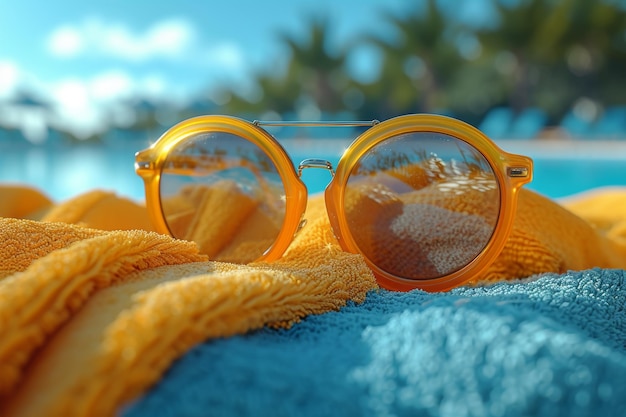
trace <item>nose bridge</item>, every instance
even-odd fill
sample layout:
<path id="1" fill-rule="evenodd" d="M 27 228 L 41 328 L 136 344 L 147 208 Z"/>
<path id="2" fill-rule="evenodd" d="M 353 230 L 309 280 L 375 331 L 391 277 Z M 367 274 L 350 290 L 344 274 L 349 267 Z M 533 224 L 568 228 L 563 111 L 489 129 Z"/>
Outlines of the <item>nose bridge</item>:
<path id="1" fill-rule="evenodd" d="M 298 177 L 301 177 L 303 170 L 307 168 L 319 168 L 326 169 L 331 172 L 331 177 L 334 177 L 334 170 L 331 162 L 323 159 L 313 158 L 309 158 L 301 161 L 298 167 Z"/>

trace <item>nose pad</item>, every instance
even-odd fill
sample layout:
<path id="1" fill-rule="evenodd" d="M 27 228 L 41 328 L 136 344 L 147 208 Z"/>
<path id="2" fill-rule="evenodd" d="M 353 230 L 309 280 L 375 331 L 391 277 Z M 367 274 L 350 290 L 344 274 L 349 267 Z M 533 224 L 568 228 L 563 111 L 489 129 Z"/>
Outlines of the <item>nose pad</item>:
<path id="1" fill-rule="evenodd" d="M 320 168 L 329 170 L 331 174 L 331 177 L 334 177 L 334 170 L 331 162 L 323 159 L 312 158 L 308 158 L 301 161 L 298 167 L 298 177 L 301 177 L 303 170 L 307 168 Z"/>
<path id="2" fill-rule="evenodd" d="M 342 238 L 341 236 L 335 228 L 331 222 L 331 226 L 330 228 L 333 236 L 338 243 L 341 243 Z"/>
<path id="3" fill-rule="evenodd" d="M 293 236 L 294 236 L 294 239 L 304 227 L 307 223 L 307 219 L 306 219 L 303 217 L 302 217 Z"/>
<path id="4" fill-rule="evenodd" d="M 301 161 L 298 167 L 297 174 L 299 178 L 302 178 L 302 174 L 304 169 L 309 168 L 320 168 L 328 170 L 331 174 L 331 178 L 334 178 L 335 173 L 331 162 L 323 159 L 313 158 L 309 158 Z M 307 222 L 303 215 L 294 234 L 294 237 L 303 229 Z"/>

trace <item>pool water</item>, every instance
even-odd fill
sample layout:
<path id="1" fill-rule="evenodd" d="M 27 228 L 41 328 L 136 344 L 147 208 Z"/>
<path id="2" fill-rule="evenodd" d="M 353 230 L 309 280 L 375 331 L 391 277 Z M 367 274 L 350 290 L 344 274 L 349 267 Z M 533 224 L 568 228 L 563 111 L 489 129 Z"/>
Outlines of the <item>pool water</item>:
<path id="1" fill-rule="evenodd" d="M 587 190 L 605 186 L 626 186 L 626 160 L 623 164 L 612 160 L 592 160 L 588 161 L 552 159 L 534 159 L 534 180 L 525 187 L 536 191 L 549 197 L 556 198 L 573 195 Z M 330 175 L 323 172 L 312 172 L 310 170 L 303 173 L 303 179 L 310 192 L 322 191 L 330 180 Z"/>
<path id="2" fill-rule="evenodd" d="M 136 200 L 143 200 L 143 182 L 134 172 L 134 153 L 138 147 L 105 147 L 101 145 L 81 145 L 69 148 L 46 149 L 39 147 L 24 149 L 0 148 L 0 183 L 15 183 L 32 185 L 42 190 L 55 200 L 60 201 L 96 188 L 106 189 Z M 553 198 L 563 197 L 601 186 L 626 186 L 626 144 L 620 142 L 608 143 L 574 143 L 559 141 L 538 145 L 538 142 L 517 142 L 510 141 L 499 145 L 507 151 L 531 156 L 534 160 L 534 181 L 526 187 Z M 315 140 L 311 141 L 292 141 L 283 144 L 296 164 L 306 158 L 314 157 L 328 159 L 335 167 L 347 143 L 337 140 Z M 332 177 L 326 170 L 309 169 L 304 171 L 302 178 L 311 193 L 322 192 Z"/>
<path id="3" fill-rule="evenodd" d="M 626 186 L 626 161 L 606 160 L 563 160 L 559 159 L 553 160 L 539 159 L 535 161 L 533 182 L 527 187 L 548 196 L 556 198 L 570 195 L 603 186 Z"/>

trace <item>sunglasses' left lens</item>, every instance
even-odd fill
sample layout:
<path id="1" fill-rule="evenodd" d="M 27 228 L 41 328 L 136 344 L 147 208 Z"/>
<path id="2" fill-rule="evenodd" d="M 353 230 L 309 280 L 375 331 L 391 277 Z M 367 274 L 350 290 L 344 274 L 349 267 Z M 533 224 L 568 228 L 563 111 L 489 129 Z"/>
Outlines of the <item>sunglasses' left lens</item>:
<path id="1" fill-rule="evenodd" d="M 162 211 L 171 234 L 177 238 L 195 241 L 199 246 L 201 251 L 214 260 L 239 263 L 251 262 L 258 258 L 272 246 L 281 229 L 285 215 L 285 190 L 280 176 L 273 162 L 263 150 L 253 143 L 234 134 L 222 132 L 207 132 L 187 138 L 169 151 L 161 173 L 160 192 Z"/>

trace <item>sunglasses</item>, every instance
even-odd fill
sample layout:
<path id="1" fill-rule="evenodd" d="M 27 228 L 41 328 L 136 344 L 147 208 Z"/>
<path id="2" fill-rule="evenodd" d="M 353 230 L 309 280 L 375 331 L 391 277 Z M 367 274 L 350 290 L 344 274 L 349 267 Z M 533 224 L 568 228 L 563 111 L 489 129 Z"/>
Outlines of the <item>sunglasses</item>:
<path id="1" fill-rule="evenodd" d="M 332 179 L 325 190 L 325 203 L 332 230 L 343 250 L 362 255 L 381 287 L 405 292 L 417 288 L 429 291 L 443 291 L 475 279 L 492 264 L 504 247 L 513 224 L 517 202 L 517 190 L 532 179 L 532 160 L 528 157 L 507 153 L 477 129 L 461 121 L 443 115 L 402 115 L 382 122 L 252 122 L 228 116 L 208 115 L 185 120 L 164 133 L 151 147 L 136 154 L 135 170 L 144 180 L 147 206 L 155 228 L 176 238 L 195 241 L 202 252 L 214 260 L 241 263 L 276 260 L 285 252 L 294 236 L 305 224 L 304 216 L 308 191 L 301 178 L 304 169 L 323 168 L 331 171 Z M 295 168 L 289 155 L 269 131 L 273 126 L 350 127 L 363 130 L 344 152 L 334 171 L 331 163 L 323 159 L 305 159 Z"/>

